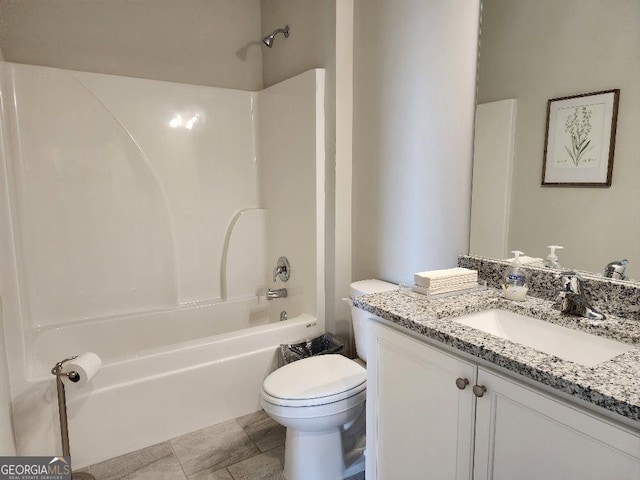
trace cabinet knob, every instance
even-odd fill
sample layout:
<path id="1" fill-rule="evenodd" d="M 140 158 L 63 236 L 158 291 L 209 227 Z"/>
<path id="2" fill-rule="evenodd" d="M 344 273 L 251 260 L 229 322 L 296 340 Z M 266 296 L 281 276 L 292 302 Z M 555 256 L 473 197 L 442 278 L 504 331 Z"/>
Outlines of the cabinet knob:
<path id="1" fill-rule="evenodd" d="M 458 389 L 463 390 L 464 390 L 469 383 L 469 380 L 465 378 L 457 378 L 456 381 L 456 385 Z"/>
<path id="2" fill-rule="evenodd" d="M 486 393 L 487 389 L 485 386 L 479 385 L 474 385 L 472 390 L 473 390 L 474 395 L 478 397 L 481 397 Z"/>

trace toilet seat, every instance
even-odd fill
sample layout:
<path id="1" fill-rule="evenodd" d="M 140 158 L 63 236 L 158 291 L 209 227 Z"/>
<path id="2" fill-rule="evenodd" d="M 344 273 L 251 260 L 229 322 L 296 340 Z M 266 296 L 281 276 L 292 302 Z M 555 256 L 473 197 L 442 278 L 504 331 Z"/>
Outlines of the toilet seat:
<path id="1" fill-rule="evenodd" d="M 263 398 L 271 404 L 292 407 L 307 407 L 332 403 L 354 396 L 366 389 L 366 370 L 361 366 L 341 355 L 335 354 L 328 354 L 308 358 L 286 365 L 269 375 L 263 384 Z"/>
<path id="2" fill-rule="evenodd" d="M 265 401 L 275 406 L 286 407 L 310 407 L 326 405 L 346 400 L 366 391 L 366 381 L 355 387 L 350 389 L 333 395 L 329 395 L 321 397 L 309 399 L 285 399 L 273 396 L 263 390 L 262 396 Z"/>
<path id="3" fill-rule="evenodd" d="M 263 390 L 262 395 L 261 404 L 263 408 L 268 414 L 285 425 L 284 419 L 291 421 L 295 419 L 316 419 L 333 415 L 337 415 L 357 407 L 363 405 L 366 399 L 366 387 L 349 397 L 323 404 L 309 405 L 299 406 L 301 407 L 279 405 L 278 403 L 272 403 L 267 395 Z"/>

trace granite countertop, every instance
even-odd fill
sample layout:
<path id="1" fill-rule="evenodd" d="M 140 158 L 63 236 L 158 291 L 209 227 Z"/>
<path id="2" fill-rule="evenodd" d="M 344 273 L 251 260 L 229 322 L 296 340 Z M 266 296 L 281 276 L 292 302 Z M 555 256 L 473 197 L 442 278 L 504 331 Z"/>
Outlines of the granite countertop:
<path id="1" fill-rule="evenodd" d="M 597 321 L 562 314 L 553 307 L 553 302 L 531 297 L 522 302 L 515 302 L 502 298 L 495 288 L 475 292 L 430 299 L 424 296 L 400 290 L 366 295 L 354 299 L 354 305 L 380 317 L 446 345 L 536 381 L 633 420 L 640 422 L 640 322 L 609 316 L 605 320 Z M 495 308 L 522 314 L 634 345 L 635 349 L 592 367 L 587 367 L 492 335 L 452 321 L 456 317 Z"/>

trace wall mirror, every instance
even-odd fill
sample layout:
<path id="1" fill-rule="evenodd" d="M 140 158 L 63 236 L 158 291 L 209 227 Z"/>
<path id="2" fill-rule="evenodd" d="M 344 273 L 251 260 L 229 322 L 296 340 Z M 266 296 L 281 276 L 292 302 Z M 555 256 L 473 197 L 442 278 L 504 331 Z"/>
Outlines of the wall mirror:
<path id="1" fill-rule="evenodd" d="M 483 0 L 482 21 L 479 52 L 476 128 L 470 254 L 499 258 L 511 257 L 511 250 L 518 249 L 533 257 L 547 258 L 547 245 L 561 245 L 565 248 L 557 253 L 562 267 L 602 273 L 611 260 L 628 259 L 627 276 L 640 280 L 640 150 L 636 141 L 640 125 L 640 30 L 636 27 L 640 14 L 640 3 L 636 0 L 617 0 L 613 2 L 592 0 Z M 611 187 L 541 186 L 548 99 L 613 89 L 620 89 L 620 95 Z"/>

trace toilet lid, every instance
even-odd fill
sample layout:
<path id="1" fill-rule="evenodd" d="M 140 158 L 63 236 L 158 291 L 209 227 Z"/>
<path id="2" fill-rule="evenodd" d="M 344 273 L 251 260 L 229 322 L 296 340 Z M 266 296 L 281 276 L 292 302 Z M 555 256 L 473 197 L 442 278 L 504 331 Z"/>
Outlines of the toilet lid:
<path id="1" fill-rule="evenodd" d="M 366 280 L 362 280 L 354 282 L 350 284 L 350 294 L 352 298 L 367 294 L 398 290 L 398 285 L 376 279 L 370 279 Z"/>
<path id="2" fill-rule="evenodd" d="M 334 396 L 356 389 L 361 390 L 366 387 L 366 370 L 355 362 L 337 354 L 328 354 L 311 357 L 288 364 L 277 370 L 268 376 L 263 383 L 263 389 L 265 393 L 274 398 L 286 400 L 306 400 Z"/>

